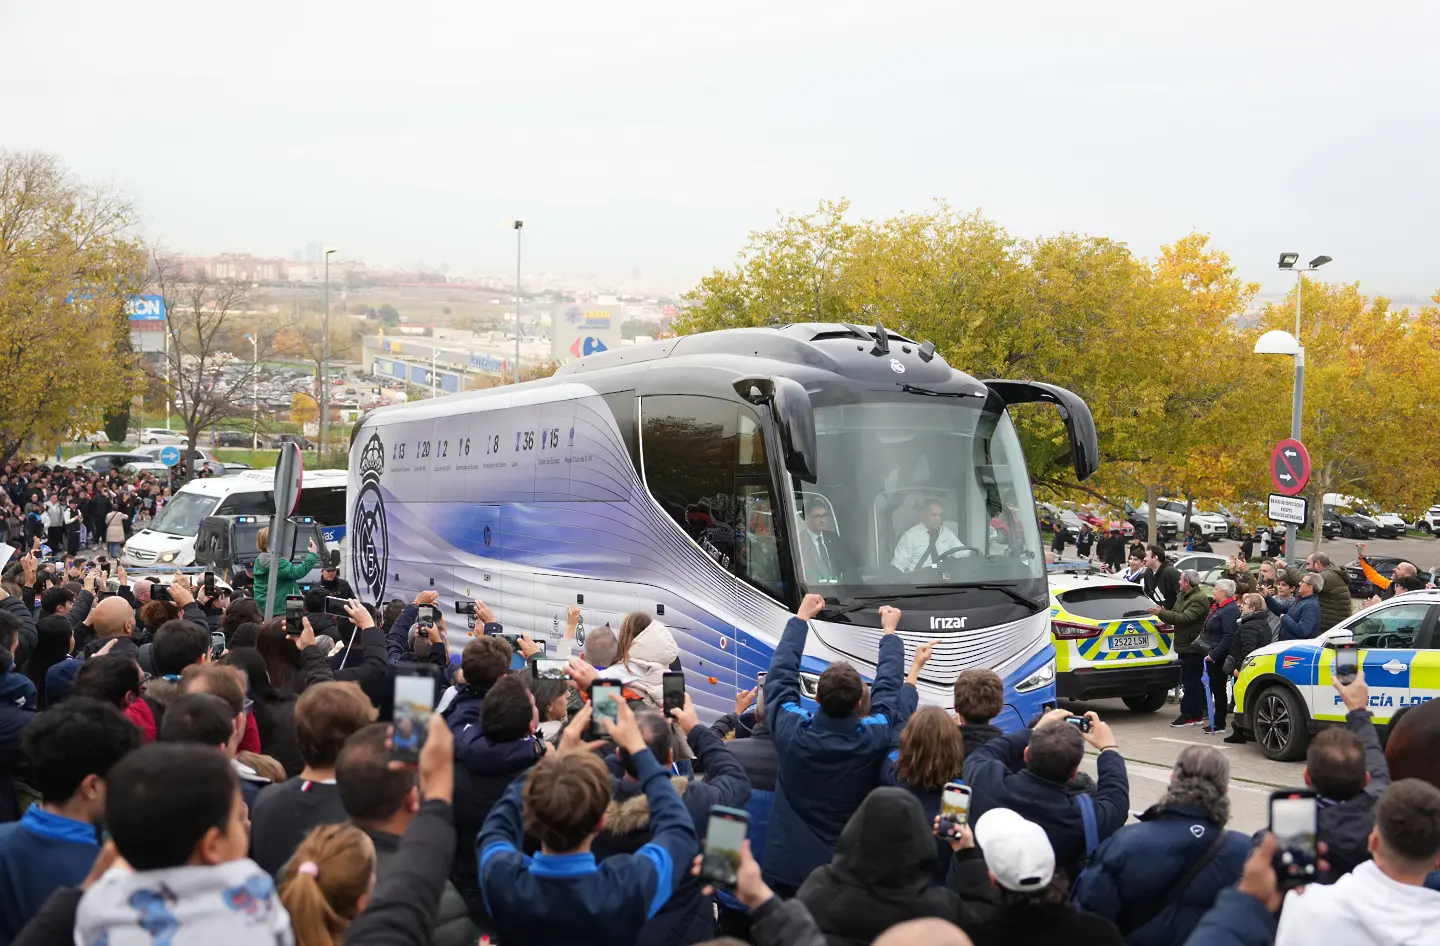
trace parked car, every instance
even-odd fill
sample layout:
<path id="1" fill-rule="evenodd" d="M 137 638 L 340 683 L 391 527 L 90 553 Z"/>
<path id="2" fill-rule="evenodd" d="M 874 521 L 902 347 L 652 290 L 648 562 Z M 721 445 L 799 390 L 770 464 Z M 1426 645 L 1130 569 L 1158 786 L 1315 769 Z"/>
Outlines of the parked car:
<path id="1" fill-rule="evenodd" d="M 1429 508 L 1427 512 L 1415 521 L 1414 526 L 1416 530 L 1429 534 L 1440 533 L 1440 505 L 1436 505 Z"/>
<path id="2" fill-rule="evenodd" d="M 196 450 L 211 475 L 223 476 L 225 473 L 224 466 L 208 448 L 197 448 Z M 154 446 L 145 446 L 136 449 L 134 452 L 158 463 L 160 454 L 166 447 Z M 182 459 L 185 452 L 182 448 Z"/>
<path id="3" fill-rule="evenodd" d="M 148 462 L 155 459 L 149 455 L 132 452 L 92 452 L 74 456 L 60 465 L 74 469 L 82 468 L 102 474 L 121 469 L 128 464 L 138 462 Z"/>
<path id="4" fill-rule="evenodd" d="M 103 431 L 88 432 L 88 433 L 76 431 L 72 439 L 76 443 L 82 442 L 94 445 L 102 445 L 110 442 L 107 434 Z"/>
<path id="5" fill-rule="evenodd" d="M 1365 575 L 1357 559 L 1348 563 L 1345 567 L 1350 593 L 1354 597 L 1365 599 L 1377 593 L 1378 589 Z M 1380 576 L 1387 579 L 1391 578 L 1397 565 L 1410 560 L 1401 557 L 1381 556 L 1366 556 L 1366 560 Z"/>
<path id="6" fill-rule="evenodd" d="M 142 444 L 153 445 L 184 445 L 189 441 L 184 430 L 177 431 L 169 428 L 146 428 L 141 430 L 139 439 Z"/>
<path id="7" fill-rule="evenodd" d="M 1334 507 L 1327 506 L 1324 511 L 1324 517 L 1327 521 L 1333 519 L 1337 523 L 1339 536 L 1343 538 L 1356 538 L 1367 539 L 1375 537 L 1379 531 L 1379 527 L 1377 523 L 1365 516 L 1351 513 L 1343 513 Z"/>
<path id="8" fill-rule="evenodd" d="M 1088 524 L 1098 532 L 1107 532 L 1118 522 L 1121 528 L 1122 535 L 1128 538 L 1134 536 L 1134 527 L 1128 522 L 1114 518 L 1108 518 L 1091 509 L 1081 508 L 1075 515 L 1082 521 Z"/>
<path id="9" fill-rule="evenodd" d="M 231 430 L 222 430 L 217 432 L 214 438 L 214 447 L 230 447 L 249 448 L 255 443 L 254 436 L 247 432 Z"/>
<path id="10" fill-rule="evenodd" d="M 1157 537 L 1160 544 L 1174 543 L 1179 533 L 1179 525 L 1172 513 L 1157 509 Z M 1149 532 L 1148 513 L 1136 507 L 1126 506 L 1126 520 L 1133 528 L 1133 537 L 1146 542 L 1150 541 Z"/>
<path id="11" fill-rule="evenodd" d="M 282 444 L 289 443 L 294 443 L 303 451 L 308 451 L 315 450 L 317 445 L 303 436 L 290 434 L 280 434 L 275 436 L 271 439 L 270 448 L 279 448 Z"/>
<path id="12" fill-rule="evenodd" d="M 144 473 L 150 473 L 163 480 L 169 476 L 170 468 L 157 461 L 147 457 L 143 460 L 128 463 L 121 467 L 122 472 L 129 475 L 138 475 Z"/>
<path id="13" fill-rule="evenodd" d="M 1226 525 L 1225 537 L 1234 540 L 1240 540 L 1246 532 L 1246 525 L 1242 518 L 1225 506 L 1217 504 L 1211 509 L 1203 511 L 1204 515 L 1217 517 L 1224 520 Z"/>
<path id="14" fill-rule="evenodd" d="M 1365 515 L 1377 524 L 1377 536 L 1381 538 L 1400 538 L 1404 536 L 1408 528 L 1406 521 L 1400 516 L 1393 513 L 1374 512 L 1368 509 L 1356 509 L 1357 512 Z"/>
<path id="15" fill-rule="evenodd" d="M 226 462 L 224 465 L 226 475 L 231 475 L 247 471 L 252 469 L 251 465 L 241 462 Z"/>
<path id="16" fill-rule="evenodd" d="M 1063 523 L 1066 528 L 1072 535 L 1077 534 L 1082 524 L 1082 520 L 1076 513 L 1071 510 L 1044 503 L 1036 503 L 1042 532 L 1054 533 L 1058 524 Z"/>

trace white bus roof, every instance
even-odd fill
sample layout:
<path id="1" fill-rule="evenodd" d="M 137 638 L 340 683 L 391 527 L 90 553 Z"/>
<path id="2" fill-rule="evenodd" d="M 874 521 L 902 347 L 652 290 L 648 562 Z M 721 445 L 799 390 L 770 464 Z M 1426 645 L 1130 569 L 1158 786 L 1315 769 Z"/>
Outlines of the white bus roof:
<path id="1" fill-rule="evenodd" d="M 274 468 L 244 471 L 229 476 L 191 480 L 178 491 L 220 498 L 241 492 L 261 492 L 274 488 Z M 345 486 L 348 481 L 348 471 L 324 469 L 304 472 L 302 488 Z"/>

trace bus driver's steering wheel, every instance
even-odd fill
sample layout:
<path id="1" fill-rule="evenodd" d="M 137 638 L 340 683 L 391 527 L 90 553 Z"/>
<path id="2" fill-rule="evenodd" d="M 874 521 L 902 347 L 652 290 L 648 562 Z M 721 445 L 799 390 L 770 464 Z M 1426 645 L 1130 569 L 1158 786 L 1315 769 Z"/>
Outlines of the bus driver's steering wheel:
<path id="1" fill-rule="evenodd" d="M 930 560 L 912 570 L 911 574 L 918 574 L 929 569 L 941 569 L 945 562 L 964 553 L 976 553 L 977 550 L 970 546 L 961 544 L 942 551 L 937 559 Z"/>

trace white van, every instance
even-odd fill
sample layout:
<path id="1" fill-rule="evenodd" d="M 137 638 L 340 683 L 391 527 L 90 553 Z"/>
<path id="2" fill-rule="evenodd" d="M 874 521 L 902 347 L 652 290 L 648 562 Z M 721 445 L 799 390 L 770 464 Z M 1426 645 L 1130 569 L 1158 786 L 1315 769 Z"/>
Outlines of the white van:
<path id="1" fill-rule="evenodd" d="M 192 480 L 175 494 L 146 529 L 134 534 L 123 546 L 120 563 L 127 567 L 167 566 L 184 567 L 193 563 L 195 539 L 203 519 L 213 515 L 253 515 L 270 516 L 274 514 L 274 469 L 246 471 L 233 476 Z M 321 525 L 328 545 L 341 548 L 341 561 L 347 561 L 345 499 L 348 472 L 344 470 L 318 470 L 305 472 L 295 515 L 313 516 Z"/>

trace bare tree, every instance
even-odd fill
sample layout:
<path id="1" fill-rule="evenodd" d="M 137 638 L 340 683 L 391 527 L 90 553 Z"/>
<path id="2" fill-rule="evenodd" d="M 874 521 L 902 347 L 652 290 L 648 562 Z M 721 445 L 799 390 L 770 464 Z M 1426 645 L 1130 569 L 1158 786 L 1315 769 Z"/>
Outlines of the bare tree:
<path id="1" fill-rule="evenodd" d="M 253 298 L 251 286 L 243 282 L 213 279 L 203 272 L 186 273 L 175 261 L 155 255 L 153 259 L 153 284 L 165 300 L 169 352 L 151 372 L 168 396 L 172 408 L 185 426 L 188 443 L 186 459 L 187 479 L 195 473 L 200 432 L 219 419 L 249 409 L 259 360 L 272 352 L 273 332 L 265 330 L 251 309 Z"/>
<path id="2" fill-rule="evenodd" d="M 297 311 L 276 333 L 273 346 L 277 354 L 305 361 L 310 368 L 315 381 L 314 396 L 321 412 L 334 401 L 323 388 L 329 381 L 322 375 L 326 357 L 325 327 L 323 314 Z M 331 313 L 328 350 L 329 362 L 358 358 L 360 353 L 359 334 L 351 320 L 343 315 L 338 317 Z M 334 445 L 320 442 L 321 453 L 331 450 Z M 326 425 L 321 423 L 321 431 L 325 431 Z"/>

